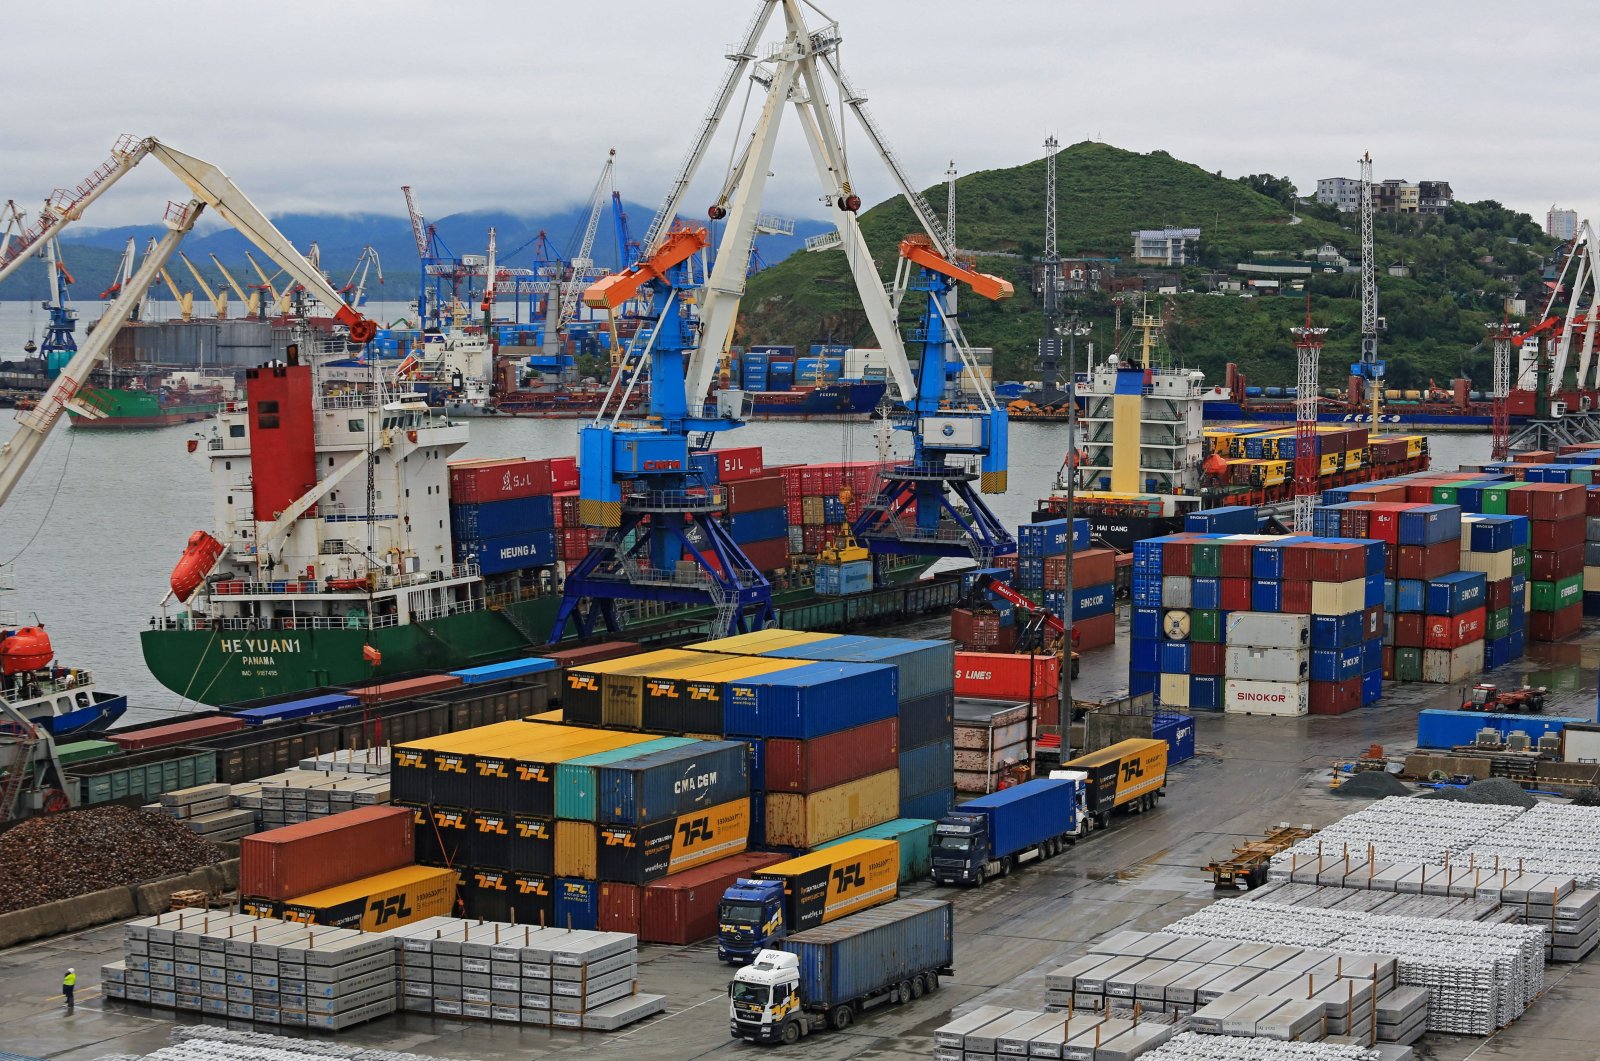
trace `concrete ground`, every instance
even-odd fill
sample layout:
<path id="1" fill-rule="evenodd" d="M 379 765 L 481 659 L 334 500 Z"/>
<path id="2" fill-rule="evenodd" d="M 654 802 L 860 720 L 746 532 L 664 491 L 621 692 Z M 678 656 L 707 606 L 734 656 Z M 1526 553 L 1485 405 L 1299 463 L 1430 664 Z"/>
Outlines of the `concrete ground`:
<path id="1" fill-rule="evenodd" d="M 1167 797 L 1154 814 L 1127 818 L 1054 860 L 976 889 L 959 891 L 918 885 L 909 894 L 947 897 L 957 906 L 956 974 L 935 994 L 909 1006 L 878 1008 L 846 1032 L 827 1032 L 795 1048 L 816 1059 L 929 1058 L 933 1032 L 956 1010 L 979 1002 L 1043 1009 L 1044 973 L 1079 954 L 1085 942 L 1123 927 L 1154 930 L 1214 900 L 1204 864 L 1278 822 L 1325 824 L 1362 805 L 1330 794 L 1327 783 L 1331 759 L 1356 754 L 1377 742 L 1395 754 L 1412 746 L 1418 708 L 1448 705 L 1460 690 L 1423 686 L 1395 686 L 1381 705 L 1340 717 L 1283 719 L 1204 715 L 1198 720 L 1198 757 L 1174 769 Z M 617 1033 L 584 1033 L 396 1016 L 339 1034 L 337 1041 L 462 1059 L 579 1058 L 681 1059 L 754 1053 L 762 1048 L 729 1039 L 724 991 L 729 971 L 715 960 L 714 945 L 681 948 L 648 946 L 641 951 L 640 989 L 668 995 L 668 1012 Z M 87 1061 L 110 1054 L 150 1052 L 169 1042 L 170 1014 L 102 1000 L 98 990 L 98 966 L 121 957 L 119 925 L 0 952 L 0 1050 L 64 1061 Z M 1501 1058 L 1586 1061 L 1600 1055 L 1600 957 L 1583 964 L 1551 966 L 1547 994 L 1517 1023 L 1487 1040 L 1430 1035 L 1419 1045 L 1418 1056 L 1436 1061 Z M 1529 678 L 1554 690 L 1550 713 L 1595 715 L 1600 639 L 1590 637 L 1578 644 L 1534 647 L 1535 656 L 1496 674 L 1506 684 Z M 1117 689 L 1126 667 L 1125 629 L 1123 646 L 1086 655 L 1078 696 L 1093 697 Z M 77 1013 L 65 1015 L 56 991 L 68 964 L 80 970 Z"/>

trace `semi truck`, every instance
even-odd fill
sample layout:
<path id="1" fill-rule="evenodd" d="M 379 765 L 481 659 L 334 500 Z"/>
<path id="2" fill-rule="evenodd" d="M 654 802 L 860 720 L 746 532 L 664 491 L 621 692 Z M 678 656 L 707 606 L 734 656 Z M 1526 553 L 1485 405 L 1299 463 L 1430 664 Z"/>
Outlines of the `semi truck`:
<path id="1" fill-rule="evenodd" d="M 1079 781 L 1083 788 L 1089 828 L 1108 828 L 1113 811 L 1136 813 L 1153 809 L 1165 792 L 1168 762 L 1168 743 L 1163 739 L 1131 738 L 1061 764 L 1060 769 L 1051 771 L 1051 777 Z"/>
<path id="2" fill-rule="evenodd" d="M 820 926 L 897 898 L 900 860 L 899 843 L 889 839 L 861 839 L 848 841 L 762 869 L 748 878 L 739 878 L 725 892 L 718 906 L 718 956 L 723 962 L 746 963 L 791 933 Z"/>
<path id="3" fill-rule="evenodd" d="M 959 806 L 936 824 L 931 873 L 936 884 L 980 884 L 991 877 L 1007 875 L 1017 863 L 1051 858 L 1085 831 L 1087 816 L 1082 779 L 1040 778 L 984 795 Z"/>
<path id="4" fill-rule="evenodd" d="M 893 902 L 793 935 L 758 953 L 754 962 L 740 969 L 729 986 L 731 1037 L 766 1044 L 792 1044 L 814 1031 L 846 1028 L 865 1010 L 888 1002 L 905 1003 L 939 988 L 939 976 L 951 975 L 953 960 L 953 908 L 949 902 L 907 899 Z"/>

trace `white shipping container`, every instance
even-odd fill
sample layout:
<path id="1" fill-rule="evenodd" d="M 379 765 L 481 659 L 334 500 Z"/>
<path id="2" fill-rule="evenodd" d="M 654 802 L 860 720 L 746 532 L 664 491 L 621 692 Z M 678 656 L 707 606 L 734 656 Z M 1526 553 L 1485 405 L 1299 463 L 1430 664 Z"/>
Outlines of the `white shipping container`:
<path id="1" fill-rule="evenodd" d="M 1229 677 L 1251 680 L 1282 682 L 1296 682 L 1306 680 L 1309 675 L 1310 649 L 1267 648 L 1229 645 L 1226 649 L 1225 662 L 1226 672 Z"/>
<path id="2" fill-rule="evenodd" d="M 1422 682 L 1436 684 L 1449 684 L 1476 677 L 1482 672 L 1484 664 L 1484 641 L 1478 640 L 1452 650 L 1440 649 L 1424 649 L 1422 655 Z"/>
<path id="3" fill-rule="evenodd" d="M 1162 605 L 1167 608 L 1187 609 L 1191 607 L 1192 595 L 1192 584 L 1189 576 L 1164 576 L 1162 580 Z"/>
<path id="4" fill-rule="evenodd" d="M 1363 611 L 1365 607 L 1365 579 L 1355 579 L 1340 583 L 1312 582 L 1312 614 L 1331 616 L 1347 615 Z"/>
<path id="5" fill-rule="evenodd" d="M 1583 576 L 1583 588 L 1585 592 L 1600 592 L 1600 566 L 1585 566 Z"/>
<path id="6" fill-rule="evenodd" d="M 1256 681 L 1230 678 L 1224 684 L 1224 709 L 1225 713 L 1288 716 L 1307 715 L 1309 708 L 1309 682 Z"/>
<path id="7" fill-rule="evenodd" d="M 1310 629 L 1310 616 L 1301 614 L 1284 614 L 1268 612 L 1236 611 L 1227 613 L 1224 634 L 1225 644 L 1277 648 L 1301 648 L 1309 645 Z"/>
<path id="8" fill-rule="evenodd" d="M 1512 578 L 1512 550 L 1498 552 L 1462 551 L 1459 570 L 1470 572 L 1482 572 L 1490 582 Z"/>
<path id="9" fill-rule="evenodd" d="M 1159 690 L 1159 702 L 1162 706 L 1181 707 L 1189 707 L 1190 676 L 1186 674 L 1174 674 L 1164 673 L 1160 675 Z"/>
<path id="10" fill-rule="evenodd" d="M 1593 723 L 1569 723 L 1563 730 L 1562 761 L 1569 763 L 1600 763 L 1600 726 Z"/>

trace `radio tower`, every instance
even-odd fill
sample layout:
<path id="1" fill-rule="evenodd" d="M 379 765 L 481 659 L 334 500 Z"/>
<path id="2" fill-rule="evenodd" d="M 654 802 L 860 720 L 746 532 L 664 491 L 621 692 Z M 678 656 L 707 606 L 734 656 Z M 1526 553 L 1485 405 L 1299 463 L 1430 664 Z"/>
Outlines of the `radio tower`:
<path id="1" fill-rule="evenodd" d="M 1508 400 L 1511 387 L 1513 345 L 1520 334 L 1520 326 L 1504 319 L 1501 323 L 1486 325 L 1492 341 L 1493 361 L 1493 388 L 1491 395 L 1493 403 L 1491 456 L 1493 460 L 1502 461 L 1508 459 L 1510 446 Z"/>
<path id="2" fill-rule="evenodd" d="M 1360 161 L 1361 274 L 1361 319 L 1360 361 L 1352 367 L 1352 372 L 1361 377 L 1370 392 L 1371 421 L 1370 434 L 1376 436 L 1380 427 L 1380 404 L 1386 363 L 1378 358 L 1378 333 L 1382 325 L 1378 312 L 1373 221 L 1372 178 L 1372 160 L 1368 151 Z"/>
<path id="3" fill-rule="evenodd" d="M 1320 458 L 1317 445 L 1318 400 L 1320 355 L 1327 329 L 1312 326 L 1308 291 L 1305 325 L 1291 329 L 1296 338 L 1295 347 L 1297 357 L 1296 422 L 1296 452 L 1294 482 L 1294 533 L 1310 535 L 1313 531 L 1313 514 L 1319 494 Z"/>
<path id="4" fill-rule="evenodd" d="M 1043 307 L 1045 322 L 1045 335 L 1039 342 L 1039 358 L 1041 373 L 1042 404 L 1052 404 L 1058 396 L 1057 382 L 1061 352 L 1059 329 L 1060 311 L 1058 301 L 1060 262 L 1057 252 L 1057 190 L 1056 159 L 1059 143 L 1052 135 L 1045 141 L 1046 161 L 1045 237 L 1044 250 Z"/>

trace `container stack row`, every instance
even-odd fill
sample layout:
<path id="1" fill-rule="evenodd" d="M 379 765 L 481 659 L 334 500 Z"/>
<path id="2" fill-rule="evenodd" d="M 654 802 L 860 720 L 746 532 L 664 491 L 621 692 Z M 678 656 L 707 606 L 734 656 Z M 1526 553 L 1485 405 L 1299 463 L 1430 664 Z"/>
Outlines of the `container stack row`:
<path id="1" fill-rule="evenodd" d="M 862 514 L 863 506 L 878 494 L 880 473 L 891 465 L 876 461 L 852 461 L 812 464 L 784 465 L 771 469 L 783 476 L 789 552 L 814 556 L 828 541 L 837 539 L 841 524 L 852 523 Z"/>
<path id="2" fill-rule="evenodd" d="M 764 467 L 762 449 L 758 447 L 737 447 L 691 455 L 691 469 L 704 489 L 720 492 L 725 505 L 720 518 L 732 538 L 758 570 L 770 572 L 788 567 L 791 550 L 790 530 L 786 506 L 786 480 Z"/>
<path id="3" fill-rule="evenodd" d="M 536 459 L 471 459 L 450 462 L 450 522 L 457 563 L 476 562 L 484 575 L 501 575 L 520 570 L 553 566 L 559 558 L 556 531 L 555 494 L 577 488 L 577 462 L 571 457 Z"/>
<path id="4" fill-rule="evenodd" d="M 1262 714 L 1341 714 L 1380 698 L 1385 553 L 1381 542 L 1331 537 L 1198 534 L 1186 533 L 1135 543 L 1133 579 L 1133 640 L 1130 656 L 1131 695 L 1152 693 L 1161 706 Z"/>

